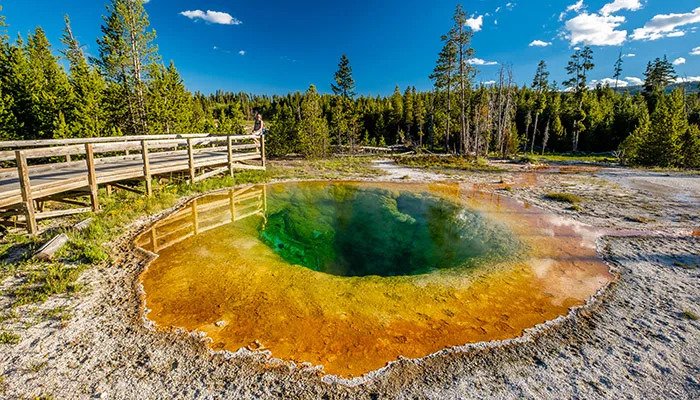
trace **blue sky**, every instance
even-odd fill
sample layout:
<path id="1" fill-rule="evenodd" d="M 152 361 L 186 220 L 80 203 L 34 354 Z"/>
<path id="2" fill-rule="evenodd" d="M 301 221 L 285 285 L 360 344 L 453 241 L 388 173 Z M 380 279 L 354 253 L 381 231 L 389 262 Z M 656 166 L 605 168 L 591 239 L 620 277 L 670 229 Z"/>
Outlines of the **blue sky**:
<path id="1" fill-rule="evenodd" d="M 440 0 L 333 1 L 303 0 L 234 1 L 230 0 L 148 0 L 146 7 L 158 36 L 157 43 L 164 61 L 174 60 L 189 89 L 210 92 L 219 89 L 271 94 L 306 89 L 311 82 L 327 93 L 341 53 L 347 53 L 353 66 L 358 92 L 365 94 L 389 94 L 397 84 L 403 88 L 411 84 L 424 91 L 431 88 L 429 77 L 441 45 L 439 36 L 449 29 L 456 2 Z M 519 83 L 530 83 L 539 59 L 547 60 L 553 79 L 560 82 L 565 79 L 564 67 L 574 47 L 590 44 L 594 50 L 596 66 L 591 78 L 598 80 L 611 77 L 614 62 L 620 52 L 626 54 L 623 76 L 633 82 L 642 76 L 647 61 L 663 54 L 676 61 L 679 75 L 700 81 L 700 1 L 696 0 L 471 0 L 462 2 L 470 17 L 469 25 L 476 30 L 473 41 L 479 70 L 478 81 L 487 82 L 495 79 L 501 64 L 512 65 L 515 78 Z M 90 53 L 96 52 L 96 42 L 107 0 L 0 0 L 10 36 L 23 35 L 41 25 L 58 51 L 64 13 L 71 16 L 75 33 Z"/>

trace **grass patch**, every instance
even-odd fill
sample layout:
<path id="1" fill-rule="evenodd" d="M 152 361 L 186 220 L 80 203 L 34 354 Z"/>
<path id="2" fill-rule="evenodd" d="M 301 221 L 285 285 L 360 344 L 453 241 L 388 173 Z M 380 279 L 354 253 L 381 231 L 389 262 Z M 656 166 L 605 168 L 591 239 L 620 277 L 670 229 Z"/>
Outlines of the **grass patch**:
<path id="1" fill-rule="evenodd" d="M 71 265 L 66 265 L 59 263 L 53 263 L 49 264 L 41 264 L 26 273 L 24 281 L 10 293 L 14 298 L 14 305 L 23 305 L 33 303 L 38 303 L 46 301 L 50 296 L 58 294 L 74 293 L 78 291 L 79 287 L 76 281 L 82 272 L 87 268 L 87 264 Z"/>
<path id="2" fill-rule="evenodd" d="M 697 321 L 700 317 L 695 313 L 689 310 L 684 310 L 683 313 L 682 313 L 685 318 L 690 320 Z"/>
<path id="3" fill-rule="evenodd" d="M 0 333 L 0 345 L 15 345 L 17 344 L 21 341 L 21 337 L 19 335 L 9 332 L 3 331 L 1 332 Z"/>
<path id="4" fill-rule="evenodd" d="M 592 154 L 588 155 L 584 154 L 547 154 L 543 155 L 529 154 L 523 154 L 518 157 L 518 162 L 529 163 L 583 163 L 590 164 L 603 163 L 607 164 L 614 163 L 618 163 L 618 159 L 609 154 Z"/>
<path id="5" fill-rule="evenodd" d="M 477 159 L 463 157 L 453 156 L 421 155 L 416 156 L 402 156 L 394 157 L 394 161 L 398 164 L 404 166 L 414 168 L 443 169 L 447 169 L 463 171 L 484 172 L 500 172 L 504 170 L 489 164 L 487 160 L 483 158 L 475 158 Z"/>
<path id="6" fill-rule="evenodd" d="M 69 320 L 71 316 L 71 313 L 68 307 L 63 306 L 59 306 L 51 309 L 46 310 L 41 313 L 41 317 L 45 319 L 52 319 L 64 322 Z"/>
<path id="7" fill-rule="evenodd" d="M 544 198 L 549 200 L 576 205 L 581 202 L 582 202 L 582 198 L 576 195 L 568 193 L 556 192 L 551 192 L 546 194 L 545 194 Z"/>

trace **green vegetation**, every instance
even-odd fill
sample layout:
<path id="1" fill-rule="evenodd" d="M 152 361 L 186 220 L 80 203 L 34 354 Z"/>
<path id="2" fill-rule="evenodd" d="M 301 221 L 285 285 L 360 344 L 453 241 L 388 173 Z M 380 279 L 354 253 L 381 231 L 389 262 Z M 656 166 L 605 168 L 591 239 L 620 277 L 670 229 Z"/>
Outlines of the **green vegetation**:
<path id="1" fill-rule="evenodd" d="M 588 78 L 595 65 L 593 52 L 588 46 L 574 51 L 566 68 L 569 79 L 560 87 L 551 81 L 546 61 L 540 61 L 530 87 L 518 87 L 510 69 L 502 68 L 493 86 L 478 85 L 473 81 L 474 67 L 465 62 L 476 54 L 471 45 L 472 31 L 464 25 L 468 13 L 459 5 L 441 39 L 443 44 L 431 77 L 435 91 L 419 92 L 411 85 L 386 97 L 357 96 L 349 57 L 342 55 L 332 82 L 333 94 L 319 94 L 313 84 L 306 93 L 291 93 L 281 97 L 219 92 L 208 96 L 188 93 L 174 63 L 165 64 L 157 53 L 156 37 L 141 1 L 109 0 L 95 59 L 87 57 L 72 32 L 70 20 L 66 18 L 60 58 L 40 28 L 12 43 L 7 35 L 0 35 L 0 139 L 33 139 L 184 132 L 240 133 L 256 111 L 268 121 L 267 148 L 269 156 L 297 154 L 313 159 L 328 155 L 333 146 L 384 146 L 391 144 L 478 157 L 492 154 L 505 157 L 522 152 L 617 152 L 624 164 L 684 168 L 700 168 L 700 93 L 686 94 L 683 88 L 667 93 L 677 77 L 672 64 L 666 58 L 653 60 L 648 65 L 641 93 L 600 85 L 592 89 Z M 622 57 L 613 64 L 616 80 L 625 75 Z"/>
<path id="2" fill-rule="evenodd" d="M 400 165 L 415 168 L 430 168 L 443 170 L 448 169 L 464 171 L 478 171 L 497 172 L 502 169 L 489 164 L 487 160 L 482 158 L 470 159 L 465 157 L 451 156 L 423 155 L 418 156 L 402 156 L 394 157 L 394 160 Z"/>
<path id="3" fill-rule="evenodd" d="M 573 194 L 567 193 L 552 192 L 545 194 L 545 198 L 549 200 L 576 205 L 582 201 L 581 197 Z"/>
<path id="4" fill-rule="evenodd" d="M 528 163 L 560 163 L 565 164 L 569 163 L 573 164 L 578 163 L 592 164 L 601 163 L 615 163 L 619 161 L 612 155 L 599 155 L 595 154 L 591 155 L 581 154 L 546 154 L 542 155 L 532 154 L 523 154 L 517 158 L 519 162 Z"/>
<path id="5" fill-rule="evenodd" d="M 0 345 L 13 345 L 17 344 L 21 341 L 21 337 L 19 335 L 9 332 L 4 331 L 0 331 Z"/>

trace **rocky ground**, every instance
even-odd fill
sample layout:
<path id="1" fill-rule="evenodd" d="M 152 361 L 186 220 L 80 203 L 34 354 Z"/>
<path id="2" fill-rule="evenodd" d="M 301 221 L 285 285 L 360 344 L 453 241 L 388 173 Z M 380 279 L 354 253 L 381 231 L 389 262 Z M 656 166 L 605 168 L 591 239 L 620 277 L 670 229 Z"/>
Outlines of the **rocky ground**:
<path id="1" fill-rule="evenodd" d="M 262 354 L 240 351 L 235 354 L 210 352 L 201 337 L 180 332 L 159 332 L 143 319 L 137 277 L 144 260 L 132 251 L 129 239 L 148 223 L 147 219 L 136 222 L 129 233 L 113 244 L 114 265 L 91 268 L 80 277 L 83 288 L 77 296 L 52 298 L 43 305 L 19 308 L 19 315 L 4 322 L 4 327 L 20 334 L 19 344 L 0 344 L 0 397 L 9 399 L 45 396 L 57 398 L 369 398 L 586 398 L 685 399 L 700 398 L 700 321 L 696 320 L 700 308 L 700 175 L 579 166 L 542 166 L 502 164 L 500 172 L 429 171 L 404 168 L 381 160 L 374 165 L 387 173 L 376 179 L 410 181 L 456 180 L 485 191 L 496 191 L 607 230 L 611 235 L 600 240 L 599 251 L 617 272 L 620 279 L 585 308 L 511 342 L 469 346 L 440 353 L 418 361 L 402 360 L 367 379 L 340 383 L 311 368 L 297 368 L 267 358 Z M 566 192 L 582 198 L 577 207 L 544 199 L 549 192 Z M 70 318 L 38 318 L 39 309 L 69 309 Z M 0 284 L 0 290 L 13 284 L 11 276 Z M 0 295 L 0 309 L 9 301 Z"/>

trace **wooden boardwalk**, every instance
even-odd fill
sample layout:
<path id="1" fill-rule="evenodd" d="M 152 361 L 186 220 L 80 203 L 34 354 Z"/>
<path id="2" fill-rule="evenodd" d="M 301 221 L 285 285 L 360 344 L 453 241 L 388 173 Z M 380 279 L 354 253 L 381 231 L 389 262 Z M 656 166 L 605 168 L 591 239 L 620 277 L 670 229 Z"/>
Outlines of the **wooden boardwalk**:
<path id="1" fill-rule="evenodd" d="M 160 175 L 184 174 L 190 182 L 195 182 L 223 173 L 233 174 L 235 170 L 246 169 L 265 170 L 264 137 L 237 135 L 218 136 L 204 135 L 157 135 L 105 138 L 29 141 L 0 142 L 0 161 L 5 167 L 0 170 L 0 216 L 14 218 L 13 224 L 25 224 L 30 233 L 37 233 L 36 219 L 46 218 L 99 210 L 97 191 L 100 186 L 115 187 L 129 189 L 123 182 L 140 180 L 145 181 L 146 195 L 152 195 L 152 177 Z M 77 194 L 90 194 L 91 202 L 84 207 L 58 211 L 38 212 L 45 201 L 58 201 L 70 204 L 80 204 L 68 198 Z"/>

